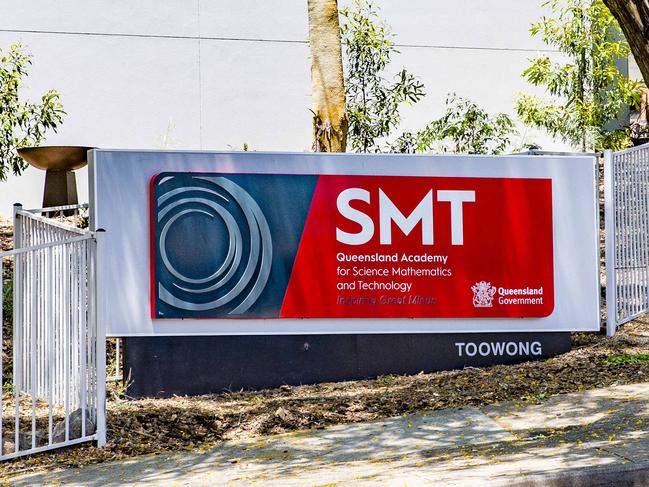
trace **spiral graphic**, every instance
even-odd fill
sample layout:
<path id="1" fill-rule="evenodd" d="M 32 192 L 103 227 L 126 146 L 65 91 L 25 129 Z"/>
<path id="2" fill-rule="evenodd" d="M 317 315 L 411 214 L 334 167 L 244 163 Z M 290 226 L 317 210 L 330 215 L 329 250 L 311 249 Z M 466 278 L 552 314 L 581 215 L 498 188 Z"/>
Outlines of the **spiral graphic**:
<path id="1" fill-rule="evenodd" d="M 266 218 L 256 201 L 242 188 L 231 180 L 221 176 L 191 176 L 192 185 L 174 186 L 174 176 L 166 176 L 156 183 L 174 188 L 167 191 L 158 191 L 156 223 L 160 229 L 157 244 L 162 267 L 169 275 L 171 283 L 169 287 L 158 281 L 158 297 L 162 302 L 179 309 L 194 312 L 218 310 L 231 315 L 242 315 L 256 302 L 266 286 L 270 273 L 273 253 L 271 233 Z M 202 214 L 211 219 L 221 219 L 227 231 L 227 251 L 220 262 L 214 262 L 215 271 L 204 277 L 190 277 L 174 266 L 170 257 L 167 239 L 171 229 L 180 219 Z"/>

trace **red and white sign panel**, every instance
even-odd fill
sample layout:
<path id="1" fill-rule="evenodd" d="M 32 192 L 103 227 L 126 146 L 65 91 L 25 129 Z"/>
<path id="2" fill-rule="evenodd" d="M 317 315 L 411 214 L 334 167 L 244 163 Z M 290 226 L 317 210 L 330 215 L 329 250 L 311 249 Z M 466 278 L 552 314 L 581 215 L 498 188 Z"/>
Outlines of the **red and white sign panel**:
<path id="1" fill-rule="evenodd" d="M 315 191 L 281 310 L 281 317 L 312 318 L 419 318 L 546 317 L 554 310 L 554 297 L 552 202 L 552 181 L 547 179 L 354 176 L 320 176 Z"/>

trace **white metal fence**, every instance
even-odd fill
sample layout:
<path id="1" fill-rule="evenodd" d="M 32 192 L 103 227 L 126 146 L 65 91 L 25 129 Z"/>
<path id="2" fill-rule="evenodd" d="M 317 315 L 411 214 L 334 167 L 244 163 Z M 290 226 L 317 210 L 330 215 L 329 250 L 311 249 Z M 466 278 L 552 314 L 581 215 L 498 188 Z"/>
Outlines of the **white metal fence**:
<path id="1" fill-rule="evenodd" d="M 78 228 L 73 223 L 79 223 L 78 207 L 64 207 L 52 209 L 25 210 L 16 205 L 14 212 L 14 250 L 0 253 L 0 269 L 3 277 L 0 309 L 11 309 L 13 344 L 9 345 L 2 339 L 4 348 L 9 347 L 13 355 L 12 384 L 4 373 L 3 364 L 0 357 L 0 373 L 3 394 L 0 398 L 0 460 L 92 440 L 105 444 L 105 333 L 98 318 L 97 267 L 98 247 L 101 243 L 101 232 L 92 232 Z M 42 215 L 55 213 L 63 215 L 58 221 Z M 8 302 L 11 289 L 14 298 Z"/>
<path id="2" fill-rule="evenodd" d="M 606 254 L 606 326 L 608 335 L 613 335 L 618 326 L 633 319 L 642 314 L 649 312 L 649 144 L 618 152 L 606 151 L 604 157 L 605 230 Z"/>
<path id="3" fill-rule="evenodd" d="M 93 247 L 92 235 L 88 232 L 66 223 L 41 216 L 43 209 L 26 211 L 17 209 L 14 218 L 14 249 L 18 249 L 83 237 L 73 243 L 51 247 L 33 254 L 23 253 L 13 257 L 17 277 L 14 281 L 14 310 L 18 311 L 17 317 L 31 317 L 30 313 L 36 313 L 33 318 L 35 325 L 32 338 L 32 327 L 17 328 L 14 337 L 14 358 L 20 360 L 16 369 L 20 374 L 17 381 L 23 392 L 35 392 L 38 397 L 46 397 L 49 386 L 53 386 L 53 401 L 61 403 L 66 396 L 65 383 L 57 379 L 67 375 L 65 369 L 68 361 L 65 356 L 69 349 L 58 342 L 63 339 L 70 344 L 70 395 L 77 398 L 81 384 L 79 377 L 82 354 L 78 335 L 67 333 L 67 326 L 84 328 L 92 303 L 86 302 L 92 295 L 93 290 L 86 287 L 92 284 L 91 268 Z M 51 326 L 54 332 L 53 360 L 51 364 L 43 360 L 32 361 L 31 345 L 35 341 L 37 356 L 44 358 L 45 354 L 40 354 L 38 348 L 44 346 Z M 55 384 L 50 384 L 48 373 L 51 366 Z M 69 314 L 68 319 L 60 319 L 63 313 Z M 58 303 L 59 309 L 54 309 Z"/>

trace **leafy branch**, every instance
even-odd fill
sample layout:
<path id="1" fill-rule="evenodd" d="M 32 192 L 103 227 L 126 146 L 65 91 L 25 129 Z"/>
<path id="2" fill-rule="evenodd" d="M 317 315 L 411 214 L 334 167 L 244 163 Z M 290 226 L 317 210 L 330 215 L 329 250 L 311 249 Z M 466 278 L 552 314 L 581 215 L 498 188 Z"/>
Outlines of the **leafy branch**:
<path id="1" fill-rule="evenodd" d="M 5 53 L 0 49 L 0 181 L 6 180 L 9 171 L 16 175 L 20 174 L 27 166 L 24 160 L 18 156 L 16 149 L 38 145 L 43 141 L 48 130 L 56 131 L 66 113 L 63 109 L 58 91 L 50 90 L 43 94 L 39 103 L 34 103 L 20 98 L 20 92 L 24 79 L 28 74 L 27 70 L 32 63 L 30 54 L 26 53 L 24 47 L 18 43 L 10 46 L 9 51 Z"/>

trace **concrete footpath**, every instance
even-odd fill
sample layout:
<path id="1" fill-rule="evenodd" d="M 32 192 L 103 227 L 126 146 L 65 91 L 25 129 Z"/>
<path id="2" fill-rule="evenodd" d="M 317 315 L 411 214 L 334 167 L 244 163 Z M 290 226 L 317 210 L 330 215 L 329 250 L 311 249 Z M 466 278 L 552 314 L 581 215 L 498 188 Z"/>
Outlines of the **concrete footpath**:
<path id="1" fill-rule="evenodd" d="M 372 422 L 337 426 L 326 429 L 281 435 L 248 441 L 228 442 L 210 451 L 147 457 L 54 473 L 28 475 L 9 480 L 12 486 L 44 485 L 103 486 L 131 485 L 146 486 L 285 485 L 388 485 L 392 486 L 435 485 L 571 485 L 649 485 L 649 382 L 551 397 L 537 404 L 511 403 L 478 408 L 472 407 L 419 414 Z"/>

